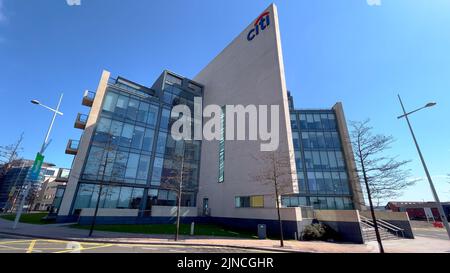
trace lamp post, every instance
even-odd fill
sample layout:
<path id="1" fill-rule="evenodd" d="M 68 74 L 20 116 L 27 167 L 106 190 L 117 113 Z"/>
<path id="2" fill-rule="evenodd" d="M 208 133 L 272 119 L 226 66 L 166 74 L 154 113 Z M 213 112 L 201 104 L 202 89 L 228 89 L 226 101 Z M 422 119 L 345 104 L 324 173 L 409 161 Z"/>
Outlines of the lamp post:
<path id="1" fill-rule="evenodd" d="M 399 94 L 398 98 L 401 105 L 403 111 L 403 115 L 399 116 L 398 115 L 398 119 L 405 118 L 406 120 L 412 136 L 417 150 L 422 164 L 424 169 L 434 198 L 438 208 L 439 213 L 447 232 L 449 238 L 450 240 L 450 228 L 445 214 L 443 208 L 436 191 L 430 175 L 424 159 L 413 131 L 412 127 L 408 118 L 408 114 L 409 115 L 425 108 L 431 107 L 437 104 L 434 102 L 427 103 L 426 105 L 413 111 L 407 113 L 401 99 Z"/>
<path id="2" fill-rule="evenodd" d="M 40 151 L 37 155 L 32 169 L 32 173 L 39 173 L 43 160 L 43 154 L 49 143 L 49 139 L 50 133 L 57 115 L 63 115 L 63 113 L 59 111 L 59 109 L 63 96 L 61 93 L 56 109 L 47 106 L 41 103 L 37 100 L 32 100 L 31 103 L 41 106 L 53 112 L 53 116 L 49 127 L 47 131 L 45 139 L 41 147 Z M 18 208 L 15 220 L 13 225 L 13 229 L 15 229 L 20 219 L 25 201 L 31 187 L 32 180 L 30 176 L 28 179 L 26 188 L 24 192 Z"/>

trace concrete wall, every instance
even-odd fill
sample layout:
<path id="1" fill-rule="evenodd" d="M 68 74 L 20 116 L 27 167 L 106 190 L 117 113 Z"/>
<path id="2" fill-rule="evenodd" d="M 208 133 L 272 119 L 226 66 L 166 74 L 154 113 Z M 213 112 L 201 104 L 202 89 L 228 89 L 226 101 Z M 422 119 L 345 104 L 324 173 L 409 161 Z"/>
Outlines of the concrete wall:
<path id="1" fill-rule="evenodd" d="M 176 217 L 177 209 L 177 207 L 163 206 L 152 206 L 152 211 L 151 213 L 152 217 L 168 217 L 166 216 L 172 217 Z M 196 217 L 198 211 L 196 207 L 180 207 L 180 213 L 181 217 Z"/>
<path id="2" fill-rule="evenodd" d="M 335 112 L 337 124 L 342 145 L 343 149 L 343 155 L 346 163 L 348 176 L 350 184 L 350 188 L 352 192 L 352 197 L 354 205 L 356 210 L 361 210 L 365 209 L 364 199 L 360 181 L 357 171 L 355 160 L 348 129 L 343 109 L 342 103 L 339 102 L 334 105 L 333 109 Z"/>
<path id="3" fill-rule="evenodd" d="M 337 232 L 338 232 L 341 237 L 341 240 L 347 242 L 360 243 L 360 244 L 364 243 L 363 235 L 361 229 L 359 212 L 356 210 L 315 210 L 315 216 L 318 221 L 327 225 Z"/>
<path id="4" fill-rule="evenodd" d="M 102 217 L 112 216 L 117 217 L 137 217 L 138 215 L 138 210 L 136 209 L 119 209 L 103 208 L 99 208 L 98 211 L 97 216 Z M 95 208 L 83 208 L 80 213 L 80 217 L 93 216 L 94 216 Z"/>
<path id="5" fill-rule="evenodd" d="M 280 138 L 279 151 L 293 151 L 286 85 L 284 75 L 284 69 L 278 24 L 277 9 L 272 5 L 265 10 L 270 12 L 270 25 L 251 41 L 247 41 L 247 34 L 254 26 L 254 21 L 197 75 L 194 80 L 204 85 L 204 105 L 214 104 L 221 105 L 279 105 L 280 113 Z M 235 207 L 235 196 L 265 195 L 265 208 L 275 208 L 275 199 L 270 197 L 273 192 L 273 185 L 265 185 L 255 179 L 255 175 L 259 174 L 263 168 L 268 168 L 267 163 L 257 162 L 254 157 L 261 159 L 265 153 L 260 150 L 261 141 L 225 141 L 225 179 L 224 183 L 218 183 L 218 141 L 202 141 L 202 151 L 200 173 L 200 185 L 197 204 L 201 208 L 204 198 L 208 198 L 212 217 L 230 217 L 255 218 L 257 213 L 261 219 L 264 213 L 270 213 L 269 210 L 241 209 Z M 290 166 L 293 173 L 285 184 L 287 192 L 297 192 L 295 161 L 293 159 Z"/>
<path id="6" fill-rule="evenodd" d="M 402 212 L 380 211 L 375 211 L 375 214 L 376 218 L 387 222 L 398 227 L 404 229 L 403 233 L 406 238 L 409 238 L 414 239 L 414 236 L 409 217 L 407 213 L 406 212 Z M 369 219 L 372 219 L 371 212 L 369 211 L 360 211 L 360 215 L 365 217 Z"/>
<path id="7" fill-rule="evenodd" d="M 79 179 L 80 179 L 81 173 L 88 151 L 91 138 L 94 131 L 101 108 L 106 90 L 109 77 L 111 72 L 103 71 L 101 77 L 91 109 L 88 118 L 85 129 L 81 137 L 77 154 L 75 156 L 71 169 L 70 174 L 59 211 L 57 216 L 65 216 L 69 215 L 73 199 L 74 199 Z"/>

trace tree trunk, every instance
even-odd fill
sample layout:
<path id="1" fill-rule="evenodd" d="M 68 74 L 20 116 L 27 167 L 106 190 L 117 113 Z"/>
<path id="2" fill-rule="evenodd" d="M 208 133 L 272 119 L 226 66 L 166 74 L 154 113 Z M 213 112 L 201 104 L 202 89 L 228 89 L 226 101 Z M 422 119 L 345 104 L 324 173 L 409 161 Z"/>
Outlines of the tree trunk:
<path id="1" fill-rule="evenodd" d="M 369 202 L 371 212 L 372 220 L 374 224 L 375 231 L 377 240 L 379 247 L 380 253 L 384 253 L 384 250 L 381 238 L 379 231 L 377 222 L 374 209 L 372 200 L 371 195 L 370 187 L 369 186 L 368 179 L 366 174 L 365 167 L 363 161 L 361 161 L 361 165 L 365 183 L 366 188 Z"/>
<path id="2" fill-rule="evenodd" d="M 279 198 L 277 184 L 275 184 L 276 202 L 277 212 L 279 225 L 280 231 L 280 246 L 283 247 L 284 247 L 284 243 L 283 228 L 280 211 Z"/>

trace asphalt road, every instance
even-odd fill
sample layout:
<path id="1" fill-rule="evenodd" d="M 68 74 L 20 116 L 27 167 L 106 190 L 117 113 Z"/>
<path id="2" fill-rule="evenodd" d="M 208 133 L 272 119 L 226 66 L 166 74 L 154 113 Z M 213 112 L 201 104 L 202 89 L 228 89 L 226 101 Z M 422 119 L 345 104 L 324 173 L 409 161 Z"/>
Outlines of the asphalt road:
<path id="1" fill-rule="evenodd" d="M 0 234 L 0 253 L 259 253 L 268 253 L 268 251 L 256 250 L 251 250 L 239 248 L 221 247 L 193 246 L 171 245 L 150 245 L 140 244 L 90 243 L 70 241 L 52 240 L 33 238 L 27 238 Z"/>

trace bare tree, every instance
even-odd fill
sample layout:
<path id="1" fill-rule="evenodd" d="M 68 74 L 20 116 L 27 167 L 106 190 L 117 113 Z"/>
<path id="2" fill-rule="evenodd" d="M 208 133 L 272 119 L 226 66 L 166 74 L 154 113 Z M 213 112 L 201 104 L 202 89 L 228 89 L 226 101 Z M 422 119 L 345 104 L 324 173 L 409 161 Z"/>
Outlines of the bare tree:
<path id="1" fill-rule="evenodd" d="M 14 166 L 15 163 L 19 161 L 19 153 L 23 150 L 21 144 L 22 146 L 23 138 L 23 133 L 21 133 L 21 134 L 15 143 L 8 145 L 4 146 L 0 146 L 0 163 L 1 167 L 0 174 L 0 178 L 2 178 L 10 168 Z"/>
<path id="2" fill-rule="evenodd" d="M 117 137 L 109 133 L 105 134 L 106 144 L 105 148 L 99 152 L 100 156 L 100 164 L 99 169 L 101 172 L 101 177 L 99 185 L 99 191 L 96 202 L 94 213 L 89 233 L 89 237 L 92 236 L 93 231 L 95 226 L 98 212 L 100 205 L 101 196 L 105 196 L 105 201 L 109 193 L 103 190 L 107 172 L 111 172 L 110 176 L 114 176 L 124 171 L 127 166 L 121 165 L 113 165 L 115 161 L 122 161 L 123 158 L 120 155 L 116 154 L 117 151 L 113 144 Z"/>
<path id="3" fill-rule="evenodd" d="M 175 193 L 177 202 L 176 225 L 176 229 L 174 241 L 178 241 L 179 237 L 180 221 L 181 214 L 180 213 L 182 198 L 183 194 L 188 190 L 195 190 L 193 185 L 186 183 L 191 180 L 191 174 L 185 166 L 185 147 L 183 147 L 183 151 L 182 155 L 179 154 L 175 154 L 171 156 L 172 161 L 174 164 L 170 169 L 166 169 L 162 176 L 160 188 L 168 190 Z"/>
<path id="4" fill-rule="evenodd" d="M 369 126 L 369 120 L 361 122 L 351 122 L 352 131 L 351 134 L 351 141 L 355 155 L 355 159 L 359 176 L 362 177 L 365 185 L 375 231 L 380 250 L 383 254 L 384 251 L 375 215 L 373 203 L 373 199 L 376 199 L 378 204 L 382 200 L 399 196 L 402 190 L 409 186 L 413 185 L 417 180 L 410 180 L 410 170 L 403 168 L 411 161 L 397 161 L 395 157 L 391 157 L 384 155 L 391 145 L 396 140 L 391 136 L 386 136 L 378 134 L 373 136 L 372 131 L 373 128 Z"/>
<path id="5" fill-rule="evenodd" d="M 280 210 L 281 204 L 281 195 L 291 193 L 292 185 L 293 181 L 292 176 L 296 171 L 291 168 L 292 165 L 295 160 L 293 152 L 285 151 L 287 152 L 279 151 L 273 151 L 271 152 L 264 152 L 262 156 L 258 157 L 253 156 L 256 160 L 260 162 L 263 167 L 258 174 L 252 175 L 253 179 L 265 185 L 269 185 L 273 187 L 273 196 L 275 200 L 280 233 L 280 246 L 284 248 L 283 223 Z"/>

